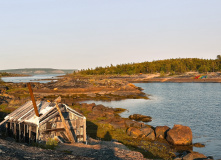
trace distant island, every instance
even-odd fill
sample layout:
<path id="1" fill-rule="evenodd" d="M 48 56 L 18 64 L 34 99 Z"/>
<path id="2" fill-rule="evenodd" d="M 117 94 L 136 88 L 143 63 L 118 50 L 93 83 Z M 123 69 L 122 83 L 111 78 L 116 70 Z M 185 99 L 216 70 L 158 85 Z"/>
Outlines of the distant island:
<path id="1" fill-rule="evenodd" d="M 44 68 L 25 68 L 21 69 L 12 69 L 4 70 L 0 70 L 0 73 L 9 73 L 18 74 L 29 75 L 44 74 L 69 74 L 75 72 L 73 71 L 77 71 L 77 69 L 60 69 Z"/>

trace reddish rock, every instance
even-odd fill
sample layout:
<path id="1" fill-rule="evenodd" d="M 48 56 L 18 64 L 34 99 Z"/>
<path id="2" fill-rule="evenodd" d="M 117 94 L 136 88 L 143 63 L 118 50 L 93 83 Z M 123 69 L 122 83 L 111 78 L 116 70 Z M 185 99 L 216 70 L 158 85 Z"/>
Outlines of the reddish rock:
<path id="1" fill-rule="evenodd" d="M 146 127 L 144 126 L 146 125 L 142 122 L 138 122 L 134 121 L 133 126 L 133 127 L 138 128 Z"/>
<path id="2" fill-rule="evenodd" d="M 155 140 L 155 134 L 153 129 L 148 127 L 144 128 L 141 128 L 140 130 L 144 136 L 145 135 L 148 139 L 152 140 Z"/>
<path id="3" fill-rule="evenodd" d="M 93 104 L 87 104 L 86 109 L 90 111 L 92 111 L 92 109 L 96 106 L 95 103 L 91 103 Z"/>
<path id="4" fill-rule="evenodd" d="M 92 120 L 94 120 L 98 118 L 100 116 L 98 114 L 90 113 L 87 115 L 87 119 Z"/>
<path id="5" fill-rule="evenodd" d="M 193 146 L 196 147 L 200 148 L 205 147 L 205 145 L 200 143 L 194 143 Z"/>
<path id="6" fill-rule="evenodd" d="M 138 121 L 148 122 L 152 121 L 152 118 L 149 116 L 147 116 L 139 114 L 132 114 L 134 115 L 130 115 L 129 118 L 130 119 L 132 119 Z"/>
<path id="7" fill-rule="evenodd" d="M 133 127 L 134 121 L 130 120 L 125 120 L 125 123 L 126 127 Z"/>
<path id="8" fill-rule="evenodd" d="M 165 139 L 166 139 L 166 135 L 170 128 L 167 126 L 157 126 L 155 129 L 156 138 Z"/>
<path id="9" fill-rule="evenodd" d="M 200 153 L 196 152 L 191 152 L 193 153 L 189 153 L 182 158 L 183 160 L 187 160 L 200 159 L 206 159 L 208 158 L 204 155 Z"/>
<path id="10" fill-rule="evenodd" d="M 128 135 L 134 137 L 132 138 L 136 138 L 141 135 L 142 135 L 142 133 L 139 129 L 132 127 L 131 127 L 127 129 L 127 133 Z"/>
<path id="11" fill-rule="evenodd" d="M 115 117 L 116 116 L 112 113 L 107 112 L 106 114 L 105 112 L 105 117 L 108 117 L 106 118 L 111 119 Z"/>
<path id="12" fill-rule="evenodd" d="M 115 128 L 113 129 L 125 128 L 125 120 L 120 118 L 116 118 L 118 119 L 114 119 L 109 123 Z"/>
<path id="13" fill-rule="evenodd" d="M 175 124 L 177 125 L 173 125 L 175 126 L 167 132 L 167 138 L 166 138 L 168 142 L 174 145 L 191 145 L 192 143 L 192 132 L 190 128 L 191 127 Z"/>
<path id="14" fill-rule="evenodd" d="M 98 111 L 102 111 L 105 110 L 105 107 L 102 105 L 96 105 L 98 106 L 94 106 L 92 110 L 94 111 L 92 112 L 96 111 L 94 112 Z"/>
<path id="15" fill-rule="evenodd" d="M 152 118 L 146 118 L 148 117 L 144 118 L 140 121 L 145 122 L 151 122 L 152 120 Z"/>

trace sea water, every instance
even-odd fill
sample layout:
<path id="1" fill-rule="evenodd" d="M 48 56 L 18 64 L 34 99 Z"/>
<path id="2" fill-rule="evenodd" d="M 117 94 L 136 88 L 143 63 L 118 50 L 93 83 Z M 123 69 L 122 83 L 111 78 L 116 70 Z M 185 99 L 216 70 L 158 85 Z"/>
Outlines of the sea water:
<path id="1" fill-rule="evenodd" d="M 180 124 L 188 126 L 192 129 L 193 135 L 193 143 L 199 142 L 207 145 L 203 148 L 198 148 L 194 147 L 194 151 L 196 151 L 204 154 L 207 156 L 212 156 L 216 159 L 221 159 L 221 83 L 136 83 L 135 85 L 144 89 L 144 93 L 149 94 L 149 100 L 137 99 L 133 99 L 127 100 L 106 102 L 96 101 L 87 101 L 87 103 L 91 103 L 102 104 L 106 106 L 113 107 L 118 107 L 127 109 L 128 111 L 121 114 L 122 117 L 127 117 L 132 114 L 140 114 L 147 115 L 152 117 L 152 122 L 147 123 L 154 126 L 162 126 L 166 125 L 172 128 L 174 124 Z"/>
<path id="2" fill-rule="evenodd" d="M 29 76 L 17 77 L 2 77 L 1 79 L 5 82 L 9 82 L 18 83 L 22 82 L 25 83 L 30 82 L 34 82 L 47 83 L 53 81 L 57 81 L 55 80 L 59 77 L 56 76 L 61 76 L 65 74 L 43 74 L 41 75 L 33 75 Z M 51 80 L 46 80 L 49 79 Z"/>

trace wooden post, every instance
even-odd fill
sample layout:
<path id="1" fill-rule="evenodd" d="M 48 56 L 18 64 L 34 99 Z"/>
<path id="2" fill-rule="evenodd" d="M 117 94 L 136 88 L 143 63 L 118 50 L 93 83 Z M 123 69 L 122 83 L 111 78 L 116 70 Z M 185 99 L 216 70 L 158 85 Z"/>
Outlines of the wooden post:
<path id="1" fill-rule="evenodd" d="M 73 142 L 74 144 L 75 140 L 72 134 L 71 133 L 69 128 L 68 128 L 64 118 L 58 105 L 57 102 L 55 102 L 56 106 L 57 109 L 61 118 L 63 124 L 65 128 L 65 130 L 68 136 L 68 138 L 72 144 Z"/>
<path id="2" fill-rule="evenodd" d="M 7 121 L 5 125 L 6 129 L 6 136 L 8 136 L 8 123 Z"/>
<path id="3" fill-rule="evenodd" d="M 19 122 L 19 142 L 21 142 L 21 127 Z"/>
<path id="4" fill-rule="evenodd" d="M 14 123 L 14 137 L 16 141 L 16 136 L 17 138 L 16 133 L 16 123 Z"/>
<path id="5" fill-rule="evenodd" d="M 83 121 L 83 141 L 86 142 L 86 118 L 84 116 Z"/>
<path id="6" fill-rule="evenodd" d="M 39 134 L 38 129 L 40 127 L 36 126 L 36 143 L 38 143 L 38 138 Z"/>
<path id="7" fill-rule="evenodd" d="M 13 133 L 12 128 L 12 122 L 10 120 L 10 124 L 9 135 L 12 136 L 11 134 Z"/>
<path id="8" fill-rule="evenodd" d="M 24 136 L 23 141 L 25 142 L 26 137 L 26 133 L 25 124 L 24 125 L 24 129 L 23 138 Z"/>
<path id="9" fill-rule="evenodd" d="M 31 128 L 33 128 L 29 125 L 28 124 L 29 132 L 29 144 L 31 141 Z"/>
<path id="10" fill-rule="evenodd" d="M 39 117 L 39 115 L 36 103 L 33 93 L 33 91 L 31 87 L 31 84 L 29 83 L 27 84 L 28 86 L 31 98 L 35 112 L 36 116 Z"/>

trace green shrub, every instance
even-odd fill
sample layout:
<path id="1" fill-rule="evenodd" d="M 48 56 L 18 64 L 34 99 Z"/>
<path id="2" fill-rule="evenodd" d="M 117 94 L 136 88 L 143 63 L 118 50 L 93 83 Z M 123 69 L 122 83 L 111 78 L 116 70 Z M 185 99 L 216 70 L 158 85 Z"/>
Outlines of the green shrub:
<path id="1" fill-rule="evenodd" d="M 46 148 L 49 149 L 55 149 L 55 148 L 58 144 L 58 140 L 57 140 L 53 138 L 49 138 L 46 142 Z"/>

